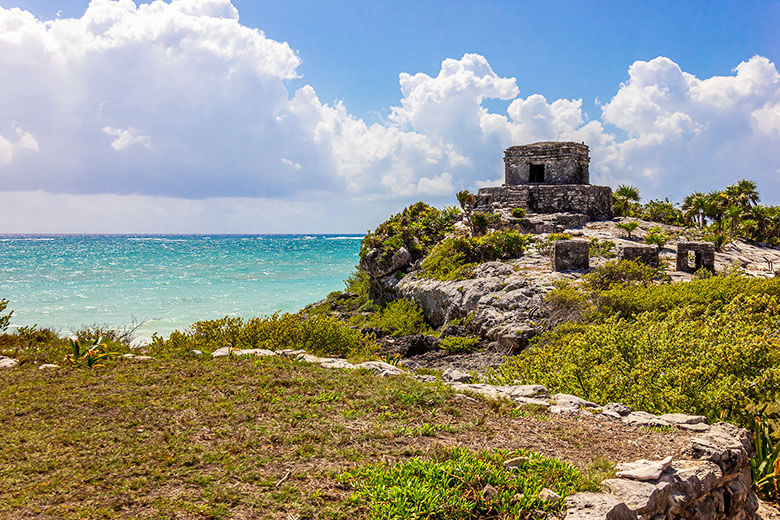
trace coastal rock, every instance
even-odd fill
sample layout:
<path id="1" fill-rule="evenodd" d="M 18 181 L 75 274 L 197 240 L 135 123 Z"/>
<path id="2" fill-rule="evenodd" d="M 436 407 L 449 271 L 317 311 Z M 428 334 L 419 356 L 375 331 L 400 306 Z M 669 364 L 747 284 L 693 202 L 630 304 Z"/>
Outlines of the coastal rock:
<path id="1" fill-rule="evenodd" d="M 439 338 L 423 334 L 412 334 L 414 335 L 396 336 L 388 336 L 380 340 L 379 343 L 383 352 L 391 356 L 399 356 L 403 358 L 407 358 L 417 356 L 437 349 L 439 344 Z"/>
<path id="2" fill-rule="evenodd" d="M 621 463 L 616 466 L 618 477 L 643 481 L 654 480 L 658 479 L 661 475 L 672 463 L 672 457 L 670 456 L 658 461 L 651 461 L 642 459 L 628 463 Z"/>
<path id="3" fill-rule="evenodd" d="M 398 367 L 382 361 L 367 361 L 353 366 L 356 368 L 366 369 L 384 377 L 403 374 L 405 372 Z"/>
<path id="4" fill-rule="evenodd" d="M 539 495 L 539 499 L 544 503 L 553 503 L 559 501 L 562 497 L 548 488 L 543 488 Z"/>
<path id="5" fill-rule="evenodd" d="M 672 425 L 668 422 L 663 420 L 657 416 L 647 412 L 640 411 L 636 412 L 632 412 L 622 418 L 623 422 L 630 425 L 642 427 L 662 427 Z"/>
<path id="6" fill-rule="evenodd" d="M 473 378 L 469 374 L 456 369 L 449 369 L 444 371 L 442 375 L 442 380 L 447 382 L 470 383 Z"/>
<path id="7" fill-rule="evenodd" d="M 18 359 L 2 356 L 0 356 L 0 368 L 9 368 L 13 367 L 18 364 Z"/>
<path id="8" fill-rule="evenodd" d="M 601 493 L 584 492 L 571 495 L 565 499 L 566 511 L 566 520 L 637 520 L 636 514 L 632 511 L 618 498 L 612 495 Z"/>

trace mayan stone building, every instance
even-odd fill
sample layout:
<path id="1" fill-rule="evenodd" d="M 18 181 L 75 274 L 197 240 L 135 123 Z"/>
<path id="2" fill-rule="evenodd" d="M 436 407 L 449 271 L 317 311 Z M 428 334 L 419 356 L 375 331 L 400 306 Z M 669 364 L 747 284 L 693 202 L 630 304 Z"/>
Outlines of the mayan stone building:
<path id="1" fill-rule="evenodd" d="M 505 184 L 499 187 L 483 188 L 478 191 L 475 208 L 479 211 L 500 211 L 520 207 L 533 214 L 567 214 L 581 215 L 584 221 L 612 219 L 612 205 L 611 188 L 589 185 L 589 148 L 584 143 L 566 142 L 540 142 L 526 145 L 509 147 L 504 152 L 505 174 Z"/>

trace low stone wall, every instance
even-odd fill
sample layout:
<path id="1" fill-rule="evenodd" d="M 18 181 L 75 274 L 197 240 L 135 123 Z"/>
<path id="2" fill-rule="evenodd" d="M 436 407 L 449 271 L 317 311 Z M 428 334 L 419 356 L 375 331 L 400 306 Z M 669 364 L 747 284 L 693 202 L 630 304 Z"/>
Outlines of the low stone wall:
<path id="1" fill-rule="evenodd" d="M 568 212 L 585 214 L 592 220 L 606 220 L 612 218 L 612 208 L 611 189 L 605 186 L 583 185 L 524 185 L 481 188 L 476 195 L 475 211 L 497 211 L 498 209 L 520 207 L 534 213 L 564 213 Z"/>
<path id="2" fill-rule="evenodd" d="M 656 245 L 636 244 L 624 244 L 619 246 L 617 256 L 617 260 L 629 260 L 641 262 L 652 267 L 657 267 L 659 264 L 659 250 Z"/>

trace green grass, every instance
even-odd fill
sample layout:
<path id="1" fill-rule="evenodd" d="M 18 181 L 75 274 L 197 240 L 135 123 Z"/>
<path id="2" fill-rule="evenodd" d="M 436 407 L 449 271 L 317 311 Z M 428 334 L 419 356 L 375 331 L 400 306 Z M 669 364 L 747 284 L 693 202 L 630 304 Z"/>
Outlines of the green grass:
<path id="1" fill-rule="evenodd" d="M 225 518 L 248 517 L 270 519 L 307 518 L 370 518 L 364 502 L 347 499 L 359 490 L 336 479 L 346 471 L 386 461 L 402 463 L 412 457 L 421 457 L 440 446 L 480 446 L 522 424 L 482 402 L 464 402 L 443 385 L 425 384 L 404 377 L 382 378 L 363 371 L 330 370 L 284 358 L 195 358 L 185 356 L 161 358 L 143 363 L 120 359 L 110 359 L 102 369 L 68 367 L 41 371 L 33 361 L 0 372 L 0 429 L 3 433 L 3 448 L 0 452 L 0 518 Z"/>
<path id="2" fill-rule="evenodd" d="M 522 450 L 512 451 L 495 450 L 475 453 L 465 449 L 454 448 L 443 452 L 435 459 L 414 458 L 394 465 L 370 465 L 349 472 L 341 478 L 358 491 L 350 499 L 369 511 L 368 517 L 375 520 L 444 518 L 451 519 L 499 518 L 546 518 L 548 513 L 559 513 L 563 507 L 563 499 L 544 503 L 539 497 L 541 490 L 548 488 L 563 496 L 582 490 L 591 489 L 580 473 L 569 464 Z M 524 461 L 515 468 L 504 467 L 503 461 L 524 456 Z"/>

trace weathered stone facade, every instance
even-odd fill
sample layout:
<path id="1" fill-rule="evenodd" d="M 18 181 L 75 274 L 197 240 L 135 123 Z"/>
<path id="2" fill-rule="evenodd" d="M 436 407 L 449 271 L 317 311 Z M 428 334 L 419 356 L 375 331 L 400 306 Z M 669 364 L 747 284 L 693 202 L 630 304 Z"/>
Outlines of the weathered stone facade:
<path id="1" fill-rule="evenodd" d="M 617 260 L 629 260 L 641 262 L 652 267 L 658 267 L 659 263 L 659 250 L 656 245 L 636 244 L 624 244 L 619 246 L 617 254 Z"/>
<path id="2" fill-rule="evenodd" d="M 545 184 L 559 185 L 570 184 L 589 184 L 589 166 L 588 148 L 584 143 L 566 142 L 540 142 L 527 145 L 513 146 L 506 149 L 504 154 L 505 170 L 505 181 L 506 185 Z"/>
<path id="3" fill-rule="evenodd" d="M 710 242 L 696 241 L 680 241 L 677 245 L 676 270 L 691 273 L 703 268 L 715 272 L 715 251 L 714 244 Z"/>
<path id="4" fill-rule="evenodd" d="M 551 259 L 553 271 L 587 270 L 589 267 L 589 242 L 582 240 L 561 240 L 552 242 L 551 249 Z"/>
<path id="5" fill-rule="evenodd" d="M 589 185 L 589 158 L 587 145 L 573 142 L 541 142 L 527 145 L 509 147 L 505 151 L 505 184 L 500 187 L 483 188 L 478 191 L 475 210 L 486 212 L 510 211 L 514 208 L 524 208 L 528 213 L 543 214 L 568 213 L 583 215 L 590 220 L 606 220 L 612 218 L 612 205 L 611 188 Z"/>
<path id="6" fill-rule="evenodd" d="M 586 185 L 527 185 L 507 186 L 483 188 L 478 191 L 475 207 L 475 211 L 495 211 L 500 208 L 510 208 L 519 207 L 533 213 L 577 213 L 586 215 L 590 220 L 606 220 L 612 218 L 612 204 L 611 191 L 610 187 Z"/>

